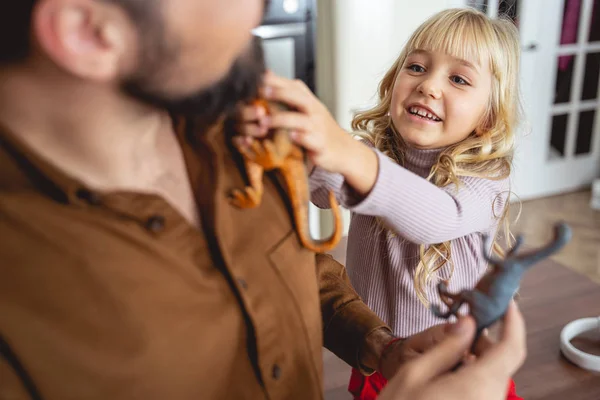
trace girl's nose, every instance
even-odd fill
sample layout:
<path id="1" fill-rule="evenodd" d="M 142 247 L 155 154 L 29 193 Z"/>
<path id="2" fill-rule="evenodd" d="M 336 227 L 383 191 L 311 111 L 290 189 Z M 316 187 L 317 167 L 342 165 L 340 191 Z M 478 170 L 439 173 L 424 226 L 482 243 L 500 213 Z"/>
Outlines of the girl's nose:
<path id="1" fill-rule="evenodd" d="M 439 99 L 441 96 L 441 90 L 439 86 L 436 82 L 436 80 L 430 77 L 430 78 L 426 79 L 421 82 L 417 88 L 419 92 L 428 97 L 435 99 Z"/>

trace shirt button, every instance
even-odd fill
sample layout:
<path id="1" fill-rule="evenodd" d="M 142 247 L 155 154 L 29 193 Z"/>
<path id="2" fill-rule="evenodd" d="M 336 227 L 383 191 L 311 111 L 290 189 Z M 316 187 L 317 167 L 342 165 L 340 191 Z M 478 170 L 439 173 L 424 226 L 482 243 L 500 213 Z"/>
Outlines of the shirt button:
<path id="1" fill-rule="evenodd" d="M 87 202 L 90 204 L 95 206 L 100 205 L 101 202 L 100 195 L 87 189 L 81 188 L 76 191 L 76 195 L 79 199 Z"/>
<path id="2" fill-rule="evenodd" d="M 165 219 L 163 216 L 159 215 L 155 215 L 150 217 L 149 217 L 147 221 L 146 222 L 146 228 L 152 232 L 154 233 L 158 233 L 164 230 L 165 224 Z"/>
<path id="3" fill-rule="evenodd" d="M 245 290 L 248 289 L 248 285 L 246 281 L 244 279 L 240 278 L 238 278 L 237 281 L 240 287 Z"/>
<path id="4" fill-rule="evenodd" d="M 280 366 L 276 364 L 273 367 L 272 371 L 272 375 L 275 380 L 277 380 L 281 377 L 282 373 L 282 370 Z"/>

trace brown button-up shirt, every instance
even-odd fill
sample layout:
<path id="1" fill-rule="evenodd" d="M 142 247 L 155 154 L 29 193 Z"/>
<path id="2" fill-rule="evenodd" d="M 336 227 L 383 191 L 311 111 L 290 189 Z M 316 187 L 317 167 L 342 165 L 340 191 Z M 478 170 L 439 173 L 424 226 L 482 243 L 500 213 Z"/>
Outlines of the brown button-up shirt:
<path id="1" fill-rule="evenodd" d="M 276 178 L 265 176 L 265 193 L 259 208 L 240 210 L 230 205 L 227 199 L 231 190 L 245 186 L 245 176 L 219 127 L 197 136 L 189 124 L 179 136 L 200 216 L 200 229 L 191 225 L 163 198 L 150 194 L 117 192 L 98 193 L 43 160 L 19 141 L 18 134 L 1 129 L 0 138 L 0 399 L 88 400 L 173 399 L 322 399 L 322 343 L 352 365 L 356 363 L 356 354 L 369 332 L 385 325 L 363 304 L 350 286 L 344 268 L 327 255 L 316 255 L 301 247 L 293 227 L 287 196 Z M 198 137 L 196 145 L 184 138 Z"/>

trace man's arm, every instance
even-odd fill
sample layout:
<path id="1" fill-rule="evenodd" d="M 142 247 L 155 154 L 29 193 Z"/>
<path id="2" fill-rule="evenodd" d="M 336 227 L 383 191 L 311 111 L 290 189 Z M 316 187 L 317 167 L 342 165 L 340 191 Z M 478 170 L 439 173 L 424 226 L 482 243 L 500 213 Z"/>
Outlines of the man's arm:
<path id="1" fill-rule="evenodd" d="M 388 343 L 395 338 L 387 325 L 371 310 L 366 306 L 352 287 L 344 267 L 329 255 L 317 254 L 316 258 L 317 272 L 319 283 L 324 335 L 324 343 L 327 348 L 350 365 L 361 370 L 366 375 L 377 369 L 382 352 Z"/>
<path id="2" fill-rule="evenodd" d="M 377 370 L 387 379 L 392 378 L 403 365 L 422 356 L 427 351 L 447 339 L 454 332 L 455 324 L 442 324 L 434 326 L 414 336 L 401 340 L 396 340 L 389 327 L 371 310 L 364 304 L 352 287 L 344 267 L 329 255 L 317 254 L 316 261 L 319 282 L 325 346 L 343 360 L 366 375 L 370 374 Z"/>

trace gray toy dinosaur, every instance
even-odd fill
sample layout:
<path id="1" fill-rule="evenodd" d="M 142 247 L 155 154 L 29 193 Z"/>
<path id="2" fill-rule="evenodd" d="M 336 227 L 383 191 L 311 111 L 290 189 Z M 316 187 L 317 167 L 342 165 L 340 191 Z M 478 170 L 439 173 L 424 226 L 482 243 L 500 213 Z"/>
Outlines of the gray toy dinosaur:
<path id="1" fill-rule="evenodd" d="M 450 310 L 443 314 L 438 306 L 432 304 L 431 309 L 435 316 L 446 319 L 452 316 L 457 316 L 459 308 L 466 302 L 469 306 L 469 312 L 476 322 L 476 333 L 471 349 L 472 353 L 480 336 L 484 330 L 503 317 L 515 293 L 519 287 L 523 275 L 530 267 L 558 251 L 570 241 L 572 234 L 570 227 L 564 223 L 556 223 L 555 228 L 555 235 L 553 240 L 544 247 L 517 255 L 519 249 L 523 242 L 523 236 L 517 236 L 515 244 L 504 259 L 500 259 L 486 255 L 489 247 L 489 237 L 484 236 L 483 251 L 485 259 L 492 265 L 492 269 L 482 277 L 473 290 L 464 290 L 457 294 L 452 294 L 448 292 L 446 284 L 442 282 L 438 284 L 438 291 L 442 300 Z"/>

